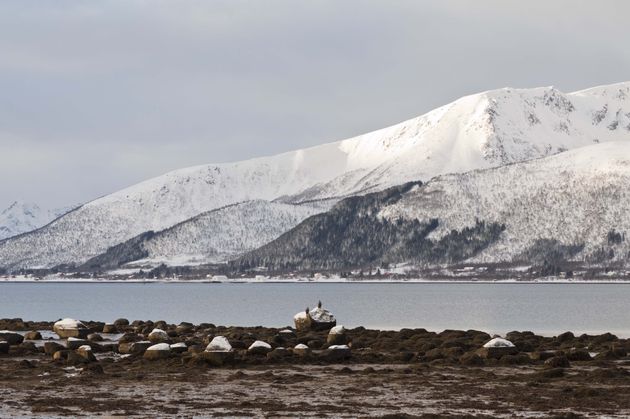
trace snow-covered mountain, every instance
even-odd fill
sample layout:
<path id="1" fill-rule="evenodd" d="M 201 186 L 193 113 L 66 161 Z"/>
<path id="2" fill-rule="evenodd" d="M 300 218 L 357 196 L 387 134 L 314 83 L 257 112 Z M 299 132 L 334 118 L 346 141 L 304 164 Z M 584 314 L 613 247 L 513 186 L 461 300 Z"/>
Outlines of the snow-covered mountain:
<path id="1" fill-rule="evenodd" d="M 379 215 L 389 220 L 439 218 L 439 226 L 429 237 L 435 239 L 443 237 L 453 230 L 459 230 L 474 225 L 476 220 L 505 224 L 505 229 L 496 241 L 469 261 L 474 262 L 500 262 L 531 258 L 542 241 L 556 241 L 558 245 L 576 249 L 572 259 L 580 261 L 598 260 L 603 256 L 607 259 L 622 259 L 630 266 L 630 235 L 630 208 L 630 142 L 625 141 L 588 146 L 549 157 L 487 170 L 441 176 L 407 194 L 393 205 L 382 208 Z M 611 237 L 618 234 L 618 239 Z"/>
<path id="2" fill-rule="evenodd" d="M 439 265 L 445 263 L 512 263 L 541 264 L 546 260 L 566 260 L 594 264 L 617 262 L 630 267 L 630 140 L 588 146 L 547 157 L 493 168 L 439 176 L 422 185 L 409 184 L 379 193 L 342 201 L 330 211 L 305 221 L 281 237 L 246 255 L 236 263 L 245 268 L 263 266 L 273 269 L 346 269 L 355 267 L 378 266 L 382 263 L 407 263 L 419 265 Z"/>
<path id="3" fill-rule="evenodd" d="M 231 205 L 204 213 L 162 231 L 133 238 L 86 262 L 85 269 L 111 269 L 133 261 L 135 266 L 156 265 L 162 263 L 170 265 L 186 265 L 199 263 L 218 262 L 229 260 L 263 245 L 271 241 L 294 227 L 306 218 L 319 212 L 328 207 L 308 205 L 296 205 L 270 202 L 261 200 L 256 200 Z"/>
<path id="4" fill-rule="evenodd" d="M 333 201 L 345 196 L 378 190 L 412 180 L 427 180 L 437 175 L 497 166 L 549 155 L 594 143 L 630 139 L 630 82 L 565 94 L 553 88 L 517 89 L 499 89 L 465 97 L 421 116 L 390 127 L 343 141 L 258 159 L 226 164 L 197 166 L 168 173 L 88 203 L 41 229 L 0 243 L 0 265 L 11 267 L 53 266 L 62 263 L 81 263 L 113 246 L 146 231 L 160 231 L 204 212 L 240 202 L 255 200 L 276 201 L 291 204 L 327 199 Z"/>
<path id="5" fill-rule="evenodd" d="M 0 240 L 34 230 L 47 224 L 53 220 L 70 211 L 73 207 L 62 208 L 50 210 L 48 209 L 42 209 L 39 205 L 19 200 L 15 201 L 0 213 Z"/>

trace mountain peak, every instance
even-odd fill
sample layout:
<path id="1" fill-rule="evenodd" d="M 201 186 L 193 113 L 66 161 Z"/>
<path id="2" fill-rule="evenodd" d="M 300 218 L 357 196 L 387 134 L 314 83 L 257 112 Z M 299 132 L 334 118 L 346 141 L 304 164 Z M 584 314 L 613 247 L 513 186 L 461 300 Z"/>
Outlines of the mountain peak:
<path id="1" fill-rule="evenodd" d="M 503 88 L 466 96 L 422 115 L 382 129 L 337 142 L 240 162 L 202 165 L 173 171 L 95 200 L 75 210 L 37 231 L 0 243 L 0 260 L 23 266 L 51 266 L 62 263 L 81 263 L 111 247 L 150 230 L 158 232 L 190 219 L 204 212 L 251 200 L 275 201 L 296 205 L 311 205 L 335 202 L 346 196 L 363 194 L 412 181 L 427 181 L 438 175 L 485 169 L 547 156 L 595 143 L 628 140 L 630 129 L 630 103 L 621 94 L 627 86 L 623 83 L 572 93 L 564 93 L 552 87 L 527 89 Z"/>

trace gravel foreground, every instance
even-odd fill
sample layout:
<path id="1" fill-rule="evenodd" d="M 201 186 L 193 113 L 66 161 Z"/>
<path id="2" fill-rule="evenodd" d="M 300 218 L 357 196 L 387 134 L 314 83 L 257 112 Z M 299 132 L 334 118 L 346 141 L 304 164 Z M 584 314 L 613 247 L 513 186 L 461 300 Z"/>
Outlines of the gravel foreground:
<path id="1" fill-rule="evenodd" d="M 483 332 L 451 330 L 437 333 L 419 329 L 405 329 L 395 332 L 358 328 L 347 330 L 343 338 L 351 349 L 340 354 L 330 348 L 328 331 L 297 332 L 293 330 L 257 327 L 216 327 L 210 324 L 194 325 L 169 325 L 163 322 L 119 322 L 115 325 L 84 321 L 90 333 L 86 340 L 96 355 L 91 359 L 75 355 L 80 349 L 68 349 L 85 341 L 60 339 L 51 331 L 53 323 L 0 319 L 0 330 L 27 331 L 40 331 L 41 338 L 32 332 L 22 343 L 13 342 L 6 354 L 0 353 L 0 417 L 138 416 L 143 417 L 423 417 L 630 417 L 630 341 L 609 334 L 575 336 L 570 332 L 554 337 L 542 337 L 529 332 L 512 332 L 505 336 L 516 345 L 515 352 L 496 356 L 479 349 L 492 337 Z M 143 349 L 130 354 L 133 343 L 144 342 L 156 327 L 166 332 L 168 343 L 185 342 L 186 351 L 173 351 L 158 359 L 148 359 Z M 233 356 L 220 362 L 204 356 L 204 348 L 216 336 L 225 336 L 233 346 Z M 248 349 L 257 339 L 271 345 L 267 351 Z M 291 349 L 301 342 L 312 350 L 298 354 Z"/>

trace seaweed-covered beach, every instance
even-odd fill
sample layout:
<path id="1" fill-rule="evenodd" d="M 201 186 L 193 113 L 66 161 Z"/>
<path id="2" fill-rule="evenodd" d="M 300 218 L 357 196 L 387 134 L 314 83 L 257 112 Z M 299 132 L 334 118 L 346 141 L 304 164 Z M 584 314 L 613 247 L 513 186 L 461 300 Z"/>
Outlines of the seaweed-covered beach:
<path id="1" fill-rule="evenodd" d="M 156 417 L 170 415 L 190 416 L 363 417 L 372 416 L 415 417 L 448 416 L 507 417 L 535 415 L 565 417 L 602 415 L 623 417 L 630 414 L 630 360 L 627 356 L 630 341 L 610 334 L 575 336 L 571 331 L 551 338 L 528 332 L 511 332 L 499 340 L 482 331 L 447 330 L 439 333 L 419 328 L 388 331 L 337 328 L 320 330 L 314 327 L 304 330 L 257 327 L 225 327 L 209 324 L 152 322 L 119 320 L 111 324 L 96 322 L 66 322 L 61 330 L 52 322 L 30 322 L 19 319 L 0 319 L 0 361 L 0 416 L 54 416 L 135 415 Z M 494 340 L 499 346 L 483 347 Z M 512 346 L 501 346 L 506 339 Z"/>

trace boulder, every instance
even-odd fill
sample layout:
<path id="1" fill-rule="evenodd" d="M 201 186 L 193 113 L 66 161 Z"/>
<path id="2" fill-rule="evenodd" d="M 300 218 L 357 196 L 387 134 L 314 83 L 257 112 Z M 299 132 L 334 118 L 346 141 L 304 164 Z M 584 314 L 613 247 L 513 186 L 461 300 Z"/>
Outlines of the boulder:
<path id="1" fill-rule="evenodd" d="M 195 354 L 203 352 L 204 350 L 203 346 L 199 345 L 190 345 L 192 346 L 188 346 L 187 351 L 188 353 Z"/>
<path id="2" fill-rule="evenodd" d="M 175 330 L 176 330 L 177 334 L 185 334 L 192 333 L 194 330 L 193 324 L 186 322 L 182 322 L 177 326 Z"/>
<path id="3" fill-rule="evenodd" d="M 169 343 L 158 343 L 147 348 L 144 353 L 143 358 L 149 360 L 154 360 L 165 359 L 170 357 L 171 351 Z"/>
<path id="4" fill-rule="evenodd" d="M 463 365 L 468 366 L 483 366 L 485 362 L 477 353 L 473 352 L 469 352 L 464 354 L 459 358 L 459 362 Z"/>
<path id="5" fill-rule="evenodd" d="M 115 320 L 113 324 L 118 327 L 122 327 L 129 326 L 129 320 L 128 320 L 124 318 L 120 318 L 116 320 Z"/>
<path id="6" fill-rule="evenodd" d="M 0 341 L 0 354 L 8 354 L 10 349 L 10 346 L 8 342 L 4 341 Z"/>
<path id="7" fill-rule="evenodd" d="M 139 335 L 134 333 L 126 333 L 118 339 L 119 343 L 128 343 L 142 341 L 143 339 L 144 338 Z"/>
<path id="8" fill-rule="evenodd" d="M 85 359 L 90 362 L 96 361 L 96 358 L 92 350 L 92 348 L 88 345 L 83 345 L 78 348 L 77 348 L 75 352 L 79 355 Z"/>
<path id="9" fill-rule="evenodd" d="M 340 325 L 332 328 L 330 330 L 327 337 L 327 343 L 330 345 L 344 345 L 348 343 L 347 335 L 344 326 Z"/>
<path id="10" fill-rule="evenodd" d="M 21 353 L 27 353 L 36 354 L 40 352 L 35 344 L 35 343 L 27 341 L 25 341 L 21 343 L 18 347 Z"/>
<path id="11" fill-rule="evenodd" d="M 327 348 L 323 353 L 322 356 L 325 360 L 332 362 L 336 362 L 341 361 L 347 359 L 351 357 L 351 352 L 350 348 L 346 345 L 333 345 Z"/>
<path id="12" fill-rule="evenodd" d="M 2 330 L 4 331 L 0 331 L 0 341 L 4 341 L 6 342 L 10 345 L 17 345 L 21 344 L 24 340 L 24 337 L 20 334 L 12 331 Z"/>
<path id="13" fill-rule="evenodd" d="M 61 350 L 66 350 L 65 346 L 62 345 L 56 342 L 45 342 L 44 345 L 44 353 L 48 355 L 52 355 L 57 352 Z"/>
<path id="14" fill-rule="evenodd" d="M 87 336 L 87 340 L 91 342 L 101 342 L 104 340 L 102 336 L 100 334 L 96 333 L 92 333 Z"/>
<path id="15" fill-rule="evenodd" d="M 171 351 L 174 353 L 182 353 L 187 352 L 188 348 L 185 342 L 178 342 L 178 343 L 172 344 L 170 346 Z"/>
<path id="16" fill-rule="evenodd" d="M 55 323 L 53 327 L 54 332 L 58 334 L 62 338 L 67 338 L 71 337 L 78 338 L 86 338 L 90 331 L 83 323 L 79 321 L 74 319 L 66 318 Z"/>
<path id="17" fill-rule="evenodd" d="M 207 346 L 205 351 L 196 355 L 199 357 L 214 366 L 220 366 L 234 361 L 234 351 L 231 344 L 225 336 L 215 336 Z"/>
<path id="18" fill-rule="evenodd" d="M 68 354 L 72 351 L 70 351 L 66 349 L 62 349 L 55 352 L 54 352 L 52 357 L 54 361 L 66 360 L 68 358 Z"/>
<path id="19" fill-rule="evenodd" d="M 66 365 L 71 366 L 83 366 L 89 363 L 90 363 L 90 361 L 77 353 L 73 351 L 68 351 L 66 355 L 65 360 Z"/>
<path id="20" fill-rule="evenodd" d="M 198 359 L 202 359 L 211 365 L 216 366 L 222 366 L 226 364 L 234 362 L 234 351 L 205 351 L 195 355 Z"/>
<path id="21" fill-rule="evenodd" d="M 215 336 L 207 346 L 205 352 L 231 352 L 233 349 L 227 338 L 223 336 Z"/>
<path id="22" fill-rule="evenodd" d="M 303 344 L 297 344 L 293 349 L 293 353 L 298 356 L 301 357 L 307 357 L 311 354 L 311 350 L 307 345 Z"/>
<path id="23" fill-rule="evenodd" d="M 72 337 L 67 338 L 67 348 L 71 350 L 75 350 L 79 348 L 81 346 L 90 344 L 88 343 L 90 342 L 84 339 L 80 339 Z"/>
<path id="24" fill-rule="evenodd" d="M 167 333 L 163 330 L 158 328 L 154 328 L 149 334 L 148 336 L 148 340 L 154 343 L 160 343 L 169 341 L 169 337 Z"/>
<path id="25" fill-rule="evenodd" d="M 312 310 L 307 309 L 303 312 L 297 313 L 294 317 L 294 322 L 296 330 L 300 332 L 311 330 L 326 330 L 330 329 L 336 325 L 336 320 L 333 314 L 327 310 L 322 308 L 321 302 L 319 302 L 316 308 Z"/>
<path id="26" fill-rule="evenodd" d="M 567 354 L 567 359 L 570 361 L 588 361 L 592 360 L 592 358 L 590 354 L 587 350 L 583 349 L 576 349 L 569 351 Z"/>
<path id="27" fill-rule="evenodd" d="M 294 321 L 295 327 L 298 332 L 303 332 L 311 330 L 311 324 L 312 322 L 307 310 L 302 312 L 298 313 L 294 316 Z"/>
<path id="28" fill-rule="evenodd" d="M 272 346 L 267 343 L 263 341 L 257 340 L 251 344 L 248 349 L 248 353 L 254 355 L 265 355 L 270 352 L 272 351 Z"/>
<path id="29" fill-rule="evenodd" d="M 565 355 L 558 355 L 560 356 L 555 356 L 546 360 L 544 363 L 546 367 L 553 368 L 568 368 L 570 367 L 570 363 L 568 359 Z"/>
<path id="30" fill-rule="evenodd" d="M 268 360 L 272 360 L 271 361 L 283 359 L 289 356 L 290 356 L 291 352 L 289 352 L 286 348 L 282 347 L 279 347 L 274 349 L 266 355 Z"/>
<path id="31" fill-rule="evenodd" d="M 24 339 L 29 340 L 40 340 L 42 339 L 42 335 L 41 334 L 39 331 L 29 331 L 24 335 Z"/>
<path id="32" fill-rule="evenodd" d="M 103 326 L 102 331 L 102 333 L 109 334 L 113 334 L 118 333 L 118 328 L 115 324 L 107 323 Z"/>
<path id="33" fill-rule="evenodd" d="M 514 355 L 519 352 L 513 343 L 508 340 L 498 337 L 491 340 L 485 344 L 476 352 L 480 357 L 488 359 L 499 359 L 505 355 Z"/>

